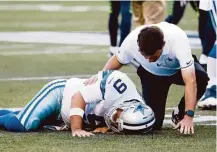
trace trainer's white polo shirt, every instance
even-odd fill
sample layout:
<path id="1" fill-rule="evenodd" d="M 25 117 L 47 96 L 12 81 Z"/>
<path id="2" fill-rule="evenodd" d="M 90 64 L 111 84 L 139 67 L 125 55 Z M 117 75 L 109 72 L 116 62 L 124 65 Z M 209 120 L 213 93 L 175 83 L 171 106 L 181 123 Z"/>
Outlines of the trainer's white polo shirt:
<path id="1" fill-rule="evenodd" d="M 139 62 L 140 65 L 145 69 L 154 75 L 165 76 L 173 75 L 175 73 L 180 69 L 185 69 L 194 66 L 194 59 L 193 59 L 188 38 L 184 31 L 177 26 L 166 22 L 162 22 L 158 24 L 148 25 L 144 25 L 139 27 L 134 30 L 126 37 L 121 46 L 116 56 L 120 63 L 124 64 L 128 64 L 129 63 L 134 59 Z M 160 57 L 156 62 L 152 62 L 150 63 L 148 59 L 147 59 L 139 52 L 139 48 L 137 43 L 137 39 L 139 34 L 142 29 L 147 27 L 150 26 L 155 26 L 159 27 L 162 31 L 164 35 L 165 45 L 163 48 L 163 51 Z"/>

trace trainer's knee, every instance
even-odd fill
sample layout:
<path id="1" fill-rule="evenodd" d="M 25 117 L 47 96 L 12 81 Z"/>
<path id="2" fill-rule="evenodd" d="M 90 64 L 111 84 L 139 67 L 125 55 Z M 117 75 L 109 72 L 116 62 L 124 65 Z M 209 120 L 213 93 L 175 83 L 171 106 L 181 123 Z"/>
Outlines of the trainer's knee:
<path id="1" fill-rule="evenodd" d="M 160 130 L 162 128 L 163 124 L 163 120 L 156 120 L 154 126 L 153 125 L 153 130 Z"/>

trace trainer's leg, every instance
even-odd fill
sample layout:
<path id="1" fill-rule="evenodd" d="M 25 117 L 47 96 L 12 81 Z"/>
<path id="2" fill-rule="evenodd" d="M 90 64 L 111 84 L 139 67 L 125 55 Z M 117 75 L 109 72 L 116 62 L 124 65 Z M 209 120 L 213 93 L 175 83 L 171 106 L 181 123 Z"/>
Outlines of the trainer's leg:
<path id="1" fill-rule="evenodd" d="M 5 123 L 5 128 L 10 131 L 19 131 L 17 132 L 24 131 L 33 131 L 39 128 L 42 122 L 46 119 L 53 115 L 57 116 L 60 112 L 62 96 L 63 90 L 65 86 L 66 80 L 54 80 L 43 87 L 39 92 L 25 107 L 18 115 L 11 117 L 11 120 L 8 120 L 6 124 Z M 15 127 L 18 123 L 23 126 L 24 129 L 19 129 L 22 127 Z"/>
<path id="2" fill-rule="evenodd" d="M 161 76 L 157 76 L 150 73 L 144 69 L 140 66 L 137 71 L 137 73 L 139 76 L 141 80 L 142 85 L 143 97 L 147 105 L 149 105 L 152 109 L 154 111 L 156 120 L 153 129 L 159 130 L 162 127 L 165 114 L 165 111 L 166 101 L 170 85 L 171 85 L 168 79 L 168 77 Z"/>
<path id="3" fill-rule="evenodd" d="M 120 47 L 122 43 L 126 37 L 130 32 L 131 26 L 131 20 L 132 16 L 130 7 L 131 5 L 131 1 L 120 1 L 120 10 L 122 17 L 120 27 L 120 40 L 119 45 Z"/>

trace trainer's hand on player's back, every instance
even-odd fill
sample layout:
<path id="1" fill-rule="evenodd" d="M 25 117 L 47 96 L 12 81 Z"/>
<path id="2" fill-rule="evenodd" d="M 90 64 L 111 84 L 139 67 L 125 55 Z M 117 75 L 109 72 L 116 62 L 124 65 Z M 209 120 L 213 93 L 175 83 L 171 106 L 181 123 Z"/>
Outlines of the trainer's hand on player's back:
<path id="1" fill-rule="evenodd" d="M 75 136 L 82 137 L 89 137 L 95 135 L 93 133 L 85 131 L 86 130 L 77 129 L 72 131 L 72 136 L 75 137 Z"/>
<path id="2" fill-rule="evenodd" d="M 90 85 L 96 83 L 98 79 L 98 75 L 95 75 L 89 78 L 84 82 L 85 86 L 88 85 Z"/>

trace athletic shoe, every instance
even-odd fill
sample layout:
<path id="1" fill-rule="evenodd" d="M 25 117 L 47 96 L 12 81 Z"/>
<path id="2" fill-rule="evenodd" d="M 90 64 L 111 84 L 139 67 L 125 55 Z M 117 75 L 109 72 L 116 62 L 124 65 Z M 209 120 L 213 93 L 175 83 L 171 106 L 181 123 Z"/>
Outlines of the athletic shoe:
<path id="1" fill-rule="evenodd" d="M 178 124 L 184 117 L 183 115 L 180 115 L 178 107 L 177 107 L 173 110 L 171 119 L 173 124 L 172 125 L 174 126 Z"/>
<path id="2" fill-rule="evenodd" d="M 197 105 L 198 107 L 199 108 L 203 110 L 215 109 L 216 107 L 217 102 L 216 93 L 216 85 L 213 85 L 209 88 L 207 88 L 205 93 L 200 100 Z"/>
<path id="3" fill-rule="evenodd" d="M 119 47 L 110 46 L 109 49 L 108 57 L 110 58 L 111 57 L 116 54 L 117 54 Z"/>

